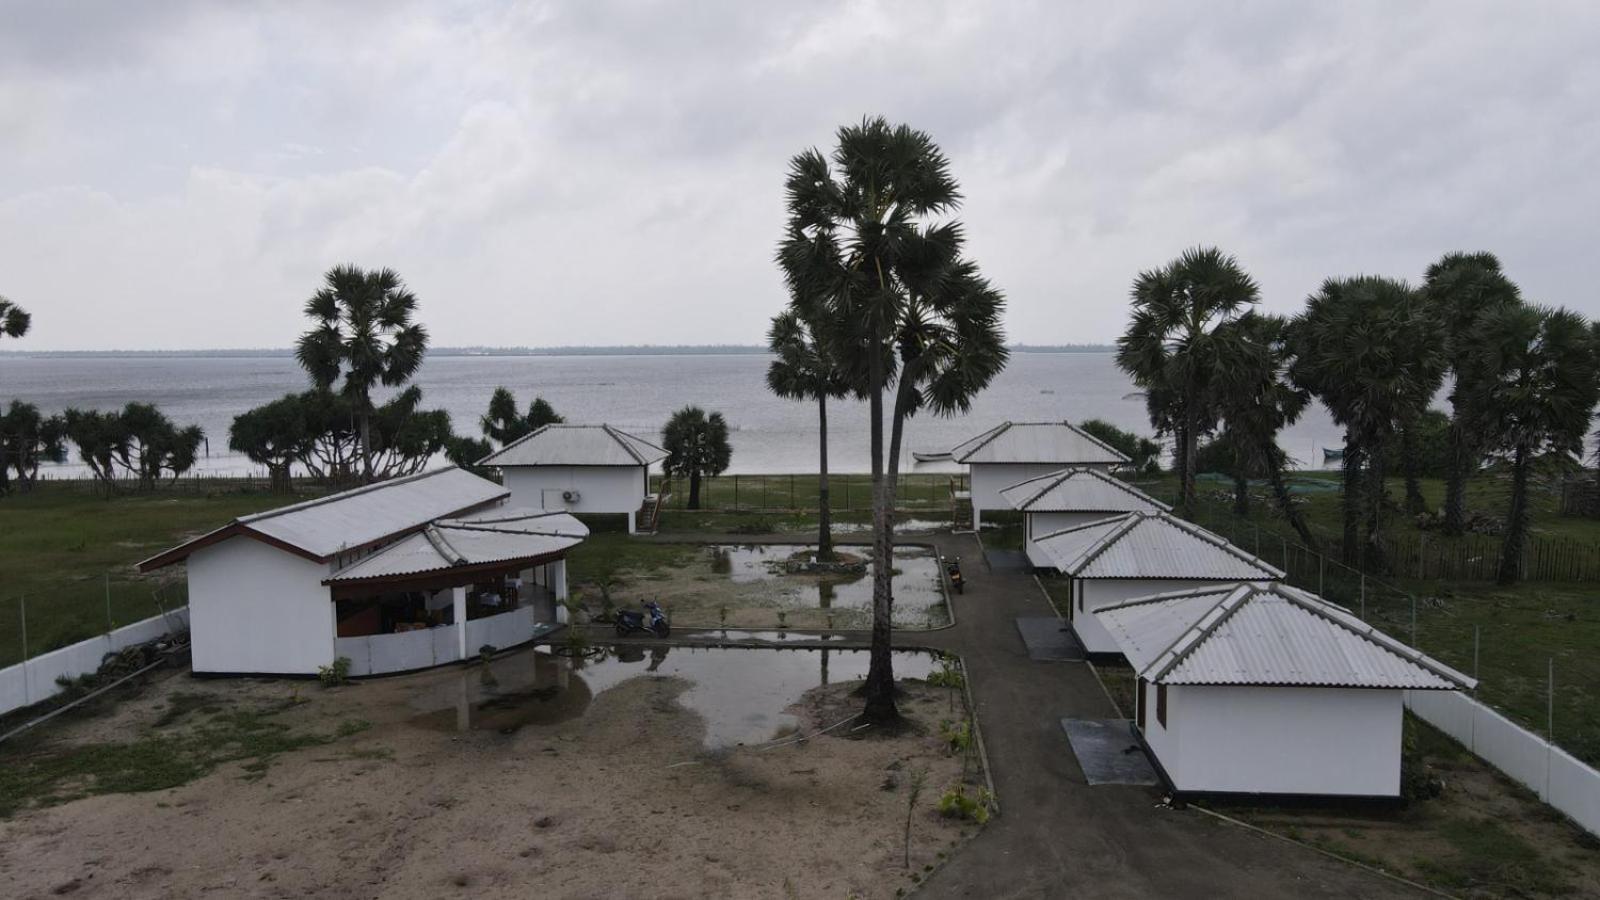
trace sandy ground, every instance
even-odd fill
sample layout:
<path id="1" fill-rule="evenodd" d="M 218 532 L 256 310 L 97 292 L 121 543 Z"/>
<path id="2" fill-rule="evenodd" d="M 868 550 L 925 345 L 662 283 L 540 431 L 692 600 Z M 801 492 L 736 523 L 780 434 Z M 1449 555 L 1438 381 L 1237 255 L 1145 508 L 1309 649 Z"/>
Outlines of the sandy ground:
<path id="1" fill-rule="evenodd" d="M 918 727 L 898 736 L 851 736 L 844 730 L 770 750 L 704 751 L 704 721 L 674 701 L 687 685 L 677 678 L 635 678 L 596 696 L 582 716 L 513 730 L 454 730 L 443 716 L 419 716 L 414 700 L 461 681 L 455 668 L 325 690 L 309 682 L 203 681 L 173 674 L 105 714 L 51 728 L 41 746 L 147 735 L 175 695 L 205 693 L 227 705 L 278 703 L 297 690 L 305 701 L 274 717 L 298 729 L 326 732 L 355 717 L 372 723 L 367 731 L 277 757 L 258 781 L 234 762 L 176 790 L 93 797 L 0 820 L 0 884 L 6 897 L 440 897 L 890 897 L 956 847 L 974 828 L 936 815 L 939 793 L 961 779 L 960 760 L 946 754 L 937 723 L 949 715 L 947 691 L 911 682 L 903 708 Z M 856 708 L 839 685 L 815 690 L 792 709 L 807 734 Z M 911 870 L 900 859 L 910 771 L 931 773 L 913 819 Z"/>

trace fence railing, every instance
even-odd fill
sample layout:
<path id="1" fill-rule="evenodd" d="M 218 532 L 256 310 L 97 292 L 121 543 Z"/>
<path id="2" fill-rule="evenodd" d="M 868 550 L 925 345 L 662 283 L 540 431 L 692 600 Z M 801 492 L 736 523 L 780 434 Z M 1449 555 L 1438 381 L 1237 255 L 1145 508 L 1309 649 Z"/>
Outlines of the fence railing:
<path id="1" fill-rule="evenodd" d="M 821 508 L 819 475 L 811 474 L 739 474 L 703 479 L 700 486 L 700 509 L 710 511 L 743 512 L 815 512 Z M 965 490 L 964 476 L 955 474 L 915 473 L 898 475 L 895 506 L 898 510 L 948 512 L 952 509 L 953 491 Z M 873 506 L 870 475 L 839 474 L 829 476 L 828 508 L 834 512 L 870 511 Z M 671 481 L 671 492 L 664 508 L 670 510 L 686 510 L 690 498 L 688 480 L 678 478 Z M 652 478 L 652 491 L 660 492 L 662 479 L 658 476 Z"/>
<path id="2" fill-rule="evenodd" d="M 125 572 L 114 571 L 56 584 L 47 592 L 32 594 L 0 594 L 0 667 L 22 662 L 100 635 L 112 633 L 132 623 L 158 617 L 187 606 L 187 581 L 158 580 L 152 577 L 131 577 Z"/>
<path id="3" fill-rule="evenodd" d="M 1285 581 L 1349 609 L 1360 618 L 1479 681 L 1474 698 L 1503 713 L 1536 736 L 1562 748 L 1589 765 L 1600 764 L 1600 716 L 1594 715 L 1587 685 L 1600 678 L 1600 666 L 1586 648 L 1570 649 L 1549 634 L 1552 626 L 1579 612 L 1560 609 L 1560 597 L 1495 593 L 1492 600 L 1471 593 L 1457 597 L 1430 568 L 1421 578 L 1413 572 L 1389 579 L 1343 564 L 1331 548 L 1308 548 L 1294 535 L 1228 514 L 1220 514 L 1201 503 L 1195 518 L 1198 523 L 1286 572 Z"/>
<path id="4" fill-rule="evenodd" d="M 1385 562 L 1382 569 L 1370 564 L 1362 565 L 1371 575 L 1456 581 L 1491 581 L 1497 578 L 1505 543 L 1502 536 L 1470 533 L 1458 536 L 1419 532 L 1385 535 L 1378 541 Z M 1527 537 L 1520 570 L 1521 580 L 1544 582 L 1600 582 L 1600 543 L 1567 537 L 1535 534 Z M 1195 512 L 1196 522 L 1210 528 L 1217 522 L 1228 528 L 1239 521 L 1229 504 L 1201 494 Z M 1343 560 L 1342 536 L 1313 530 L 1318 543 L 1328 556 Z M 1356 555 L 1366 563 L 1365 546 Z"/>

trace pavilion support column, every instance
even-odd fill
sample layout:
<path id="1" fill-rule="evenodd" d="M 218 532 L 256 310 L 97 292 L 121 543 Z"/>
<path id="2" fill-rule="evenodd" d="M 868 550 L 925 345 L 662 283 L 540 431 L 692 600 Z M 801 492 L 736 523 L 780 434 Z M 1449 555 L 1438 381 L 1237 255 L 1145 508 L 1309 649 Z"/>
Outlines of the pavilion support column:
<path id="1" fill-rule="evenodd" d="M 557 621 L 554 599 L 546 591 L 535 591 L 536 579 L 536 574 L 542 567 L 532 567 L 522 573 L 522 583 L 527 586 L 527 597 L 522 601 L 531 607 L 534 611 L 534 622 L 541 624 L 551 624 Z"/>
<path id="2" fill-rule="evenodd" d="M 974 504 L 972 507 L 972 527 L 974 532 L 981 532 L 981 509 Z"/>
<path id="3" fill-rule="evenodd" d="M 454 621 L 457 628 L 459 660 L 464 660 L 468 659 L 467 644 L 467 586 L 456 586 L 451 589 L 452 595 Z"/>
<path id="4" fill-rule="evenodd" d="M 566 559 L 562 558 L 550 563 L 550 570 L 551 586 L 557 601 L 565 602 L 568 598 L 568 591 Z"/>
<path id="5" fill-rule="evenodd" d="M 637 511 L 631 509 L 627 514 L 628 534 L 633 535 L 637 533 L 636 528 L 636 519 Z"/>

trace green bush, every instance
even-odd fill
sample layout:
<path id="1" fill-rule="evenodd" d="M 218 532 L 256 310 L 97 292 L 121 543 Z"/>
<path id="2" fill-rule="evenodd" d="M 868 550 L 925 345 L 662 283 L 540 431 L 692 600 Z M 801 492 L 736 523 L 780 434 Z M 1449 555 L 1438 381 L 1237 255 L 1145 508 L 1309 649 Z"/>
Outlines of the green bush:
<path id="1" fill-rule="evenodd" d="M 326 688 L 344 684 L 349 680 L 349 674 L 352 662 L 348 657 L 339 656 L 330 665 L 318 667 L 318 680 Z"/>
<path id="2" fill-rule="evenodd" d="M 969 797 L 962 785 L 957 785 L 946 791 L 941 797 L 938 804 L 939 813 L 946 818 L 955 818 L 972 821 L 981 825 L 987 822 L 990 816 L 990 808 L 992 804 L 992 797 L 986 789 L 979 789 L 976 796 Z"/>

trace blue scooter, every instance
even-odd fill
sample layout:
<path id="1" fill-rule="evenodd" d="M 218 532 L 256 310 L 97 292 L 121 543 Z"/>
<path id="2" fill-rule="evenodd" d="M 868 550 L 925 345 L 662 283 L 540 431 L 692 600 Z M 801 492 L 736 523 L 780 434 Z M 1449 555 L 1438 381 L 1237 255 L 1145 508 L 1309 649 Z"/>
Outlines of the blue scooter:
<path id="1" fill-rule="evenodd" d="M 670 624 L 662 608 L 655 601 L 644 601 L 645 613 L 623 610 L 618 610 L 615 614 L 615 625 L 617 636 L 626 636 L 636 632 L 645 632 L 660 638 L 666 638 L 670 632 Z"/>

